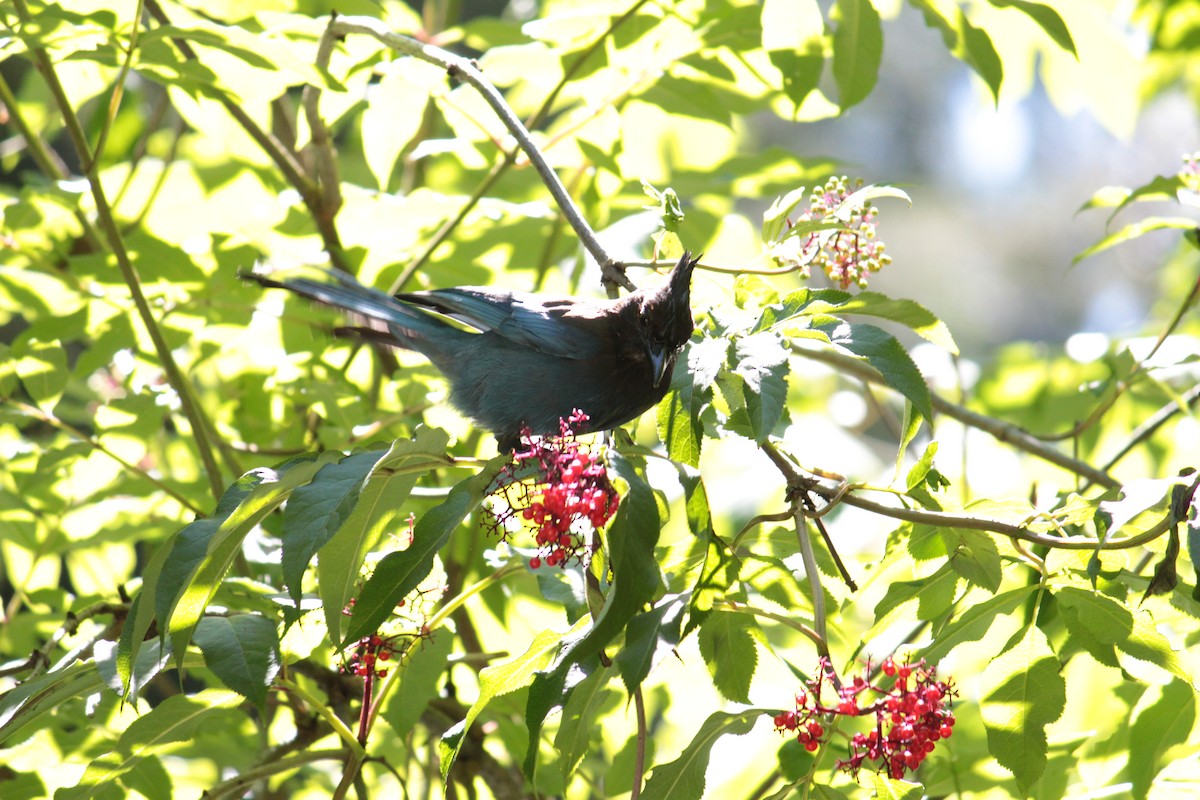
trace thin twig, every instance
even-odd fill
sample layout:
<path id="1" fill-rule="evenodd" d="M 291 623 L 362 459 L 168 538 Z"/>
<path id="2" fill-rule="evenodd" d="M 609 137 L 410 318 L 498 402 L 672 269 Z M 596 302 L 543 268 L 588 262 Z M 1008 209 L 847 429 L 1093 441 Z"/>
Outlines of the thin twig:
<path id="1" fill-rule="evenodd" d="M 390 30 L 379 20 L 369 17 L 349 16 L 333 18 L 326 30 L 323 38 L 334 38 L 351 34 L 366 34 L 402 54 L 412 56 L 445 69 L 452 78 L 470 84 L 492 108 L 527 156 L 584 246 L 601 267 L 606 277 L 631 290 L 635 288 L 622 271 L 617 261 L 608 255 L 556 174 L 542 155 L 523 123 L 512 111 L 498 90 L 486 79 L 473 61 Z"/>
<path id="2" fill-rule="evenodd" d="M 1161 521 L 1140 534 L 1120 539 L 1111 539 L 1101 542 L 1091 537 L 1060 538 L 1038 534 L 1020 526 L 989 518 L 892 506 L 868 500 L 851 491 L 844 494 L 842 503 L 891 518 L 939 527 L 971 529 L 996 533 L 1015 539 L 1051 548 L 1069 550 L 1111 550 L 1126 549 L 1146 544 L 1166 532 L 1170 526 L 1169 514 Z M 826 489 L 818 486 L 812 490 L 824 496 Z"/>
<path id="3" fill-rule="evenodd" d="M 630 800 L 638 800 L 644 779 L 647 735 L 647 726 L 643 693 L 640 685 L 634 689 L 633 695 L 637 726 L 634 774 Z"/>
<path id="4" fill-rule="evenodd" d="M 88 165 L 85 174 L 91 191 L 98 219 L 139 316 L 145 326 L 168 381 L 178 396 L 181 408 L 189 423 L 194 441 L 215 499 L 219 499 L 224 489 L 224 484 L 210 438 L 213 427 L 205 417 L 193 393 L 192 387 L 177 364 L 141 287 L 141 279 L 124 243 L 99 177 L 97 162 L 90 150 L 86 135 L 53 65 L 44 49 L 33 48 L 31 54 L 57 105 L 81 164 Z M 14 5 L 23 24 L 29 24 L 33 19 L 25 0 L 14 0 Z"/>
<path id="5" fill-rule="evenodd" d="M 1115 478 L 1083 461 L 1063 453 L 1040 438 L 1019 427 L 973 411 L 931 392 L 931 398 L 934 409 L 965 424 L 990 434 L 999 441 L 1056 465 L 1093 483 L 1109 488 L 1118 488 L 1121 484 Z M 858 359 L 824 348 L 793 346 L 793 352 L 805 358 L 827 364 L 866 382 L 886 384 L 882 376 L 874 369 Z"/>
<path id="6" fill-rule="evenodd" d="M 818 651 L 823 656 L 829 657 L 824 590 L 808 530 L 808 523 L 803 498 L 805 480 L 787 458 L 770 442 L 765 442 L 760 446 L 763 451 L 782 474 L 787 484 L 787 499 L 790 504 L 800 551 L 805 571 L 810 583 L 813 607 L 814 627 Z"/>
<path id="7" fill-rule="evenodd" d="M 1200 399 L 1200 383 L 1187 391 L 1178 402 L 1173 401 L 1165 405 L 1144 421 L 1131 433 L 1129 439 L 1116 454 L 1109 459 L 1103 467 L 1105 471 L 1111 470 L 1115 465 L 1137 446 L 1154 435 L 1157 430 L 1174 416 L 1195 405 Z"/>

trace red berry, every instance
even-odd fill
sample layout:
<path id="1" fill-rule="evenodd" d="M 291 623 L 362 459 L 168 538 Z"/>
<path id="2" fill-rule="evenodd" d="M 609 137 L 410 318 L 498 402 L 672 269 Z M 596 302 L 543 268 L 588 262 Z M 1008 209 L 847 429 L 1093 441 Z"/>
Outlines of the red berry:
<path id="1" fill-rule="evenodd" d="M 532 569 L 536 569 L 540 568 L 542 562 L 540 558 L 535 556 L 530 559 L 530 566 Z"/>

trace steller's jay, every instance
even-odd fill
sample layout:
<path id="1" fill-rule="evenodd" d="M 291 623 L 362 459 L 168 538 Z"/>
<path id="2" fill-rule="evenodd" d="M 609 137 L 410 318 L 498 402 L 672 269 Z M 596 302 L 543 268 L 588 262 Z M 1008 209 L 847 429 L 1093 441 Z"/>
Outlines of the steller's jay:
<path id="1" fill-rule="evenodd" d="M 685 252 L 662 286 L 641 289 L 616 300 L 596 300 L 549 296 L 482 287 L 462 287 L 405 293 L 393 297 L 363 285 L 344 272 L 327 270 L 328 281 L 297 277 L 278 280 L 256 272 L 245 276 L 267 287 L 282 288 L 364 319 L 369 326 L 338 330 L 423 354 L 449 379 L 451 404 L 495 434 L 501 452 L 517 449 L 523 427 L 538 435 L 557 434 L 576 408 L 589 416 L 579 433 L 611 429 L 642 414 L 666 395 L 676 357 L 695 329 L 690 308 L 690 278 L 697 260 Z M 473 330 L 447 323 L 447 317 Z"/>

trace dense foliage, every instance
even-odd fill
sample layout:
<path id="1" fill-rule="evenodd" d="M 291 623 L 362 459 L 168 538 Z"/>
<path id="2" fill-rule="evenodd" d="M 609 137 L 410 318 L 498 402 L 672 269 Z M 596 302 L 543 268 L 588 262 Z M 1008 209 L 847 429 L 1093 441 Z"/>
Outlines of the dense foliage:
<path id="1" fill-rule="evenodd" d="M 485 3 L 322 3 L 14 0 L 0 8 L 0 553 L 0 797 L 460 796 L 673 797 L 1188 797 L 1200 792 L 1197 464 L 1200 451 L 1195 158 L 1137 188 L 1097 187 L 1087 213 L 1111 213 L 1110 232 L 1084 258 L 1153 231 L 1178 241 L 1161 268 L 1162 299 L 1140 333 L 1085 358 L 1016 342 L 979 366 L 960 360 L 953 336 L 911 282 L 907 299 L 867 289 L 877 271 L 904 271 L 887 253 L 888 210 L 922 198 L 800 150 L 759 146 L 754 129 L 766 120 L 797 127 L 873 101 L 889 19 L 916 11 L 996 98 L 1016 65 L 1103 64 L 1100 30 L 1135 32 L 1142 44 L 1139 98 L 1180 91 L 1200 105 L 1195 60 L 1200 11 L 1195 0 L 1071 3 L 842 0 L 555 0 Z M 705 253 L 692 290 L 697 328 L 660 407 L 610 435 L 527 442 L 515 461 L 446 405 L 444 381 L 422 358 L 330 336 L 335 314 L 238 279 L 256 265 L 330 264 L 391 291 L 473 283 L 589 295 L 652 282 L 685 249 Z M 1140 216 L 1143 200 L 1174 210 Z"/>

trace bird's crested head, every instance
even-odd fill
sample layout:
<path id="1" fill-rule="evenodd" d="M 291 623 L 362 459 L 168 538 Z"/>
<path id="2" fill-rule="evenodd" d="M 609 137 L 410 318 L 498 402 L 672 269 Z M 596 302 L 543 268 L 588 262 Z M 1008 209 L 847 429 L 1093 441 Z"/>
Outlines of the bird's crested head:
<path id="1" fill-rule="evenodd" d="M 664 283 L 653 290 L 642 290 L 646 293 L 638 300 L 639 323 L 642 327 L 645 340 L 646 356 L 652 370 L 654 387 L 664 387 L 669 377 L 677 354 L 690 338 L 694 328 L 690 304 L 690 277 L 699 258 L 692 259 L 689 252 L 685 252 Z"/>
<path id="2" fill-rule="evenodd" d="M 690 284 L 693 271 L 700 258 L 693 258 L 685 251 L 665 282 L 657 288 L 648 291 L 641 303 L 641 318 L 651 341 L 667 352 L 678 350 L 689 340 L 694 330 L 694 324 L 690 303 Z"/>

